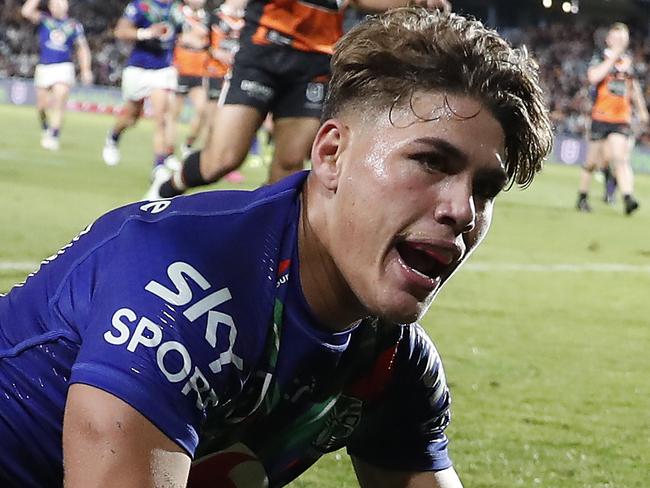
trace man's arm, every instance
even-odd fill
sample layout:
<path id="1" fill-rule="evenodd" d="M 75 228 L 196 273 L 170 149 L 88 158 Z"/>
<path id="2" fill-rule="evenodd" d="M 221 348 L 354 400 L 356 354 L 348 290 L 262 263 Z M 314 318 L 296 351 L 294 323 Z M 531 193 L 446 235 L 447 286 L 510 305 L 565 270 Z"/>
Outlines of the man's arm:
<path id="1" fill-rule="evenodd" d="M 591 85 L 596 85 L 602 81 L 613 68 L 618 59 L 623 55 L 624 51 L 620 50 L 612 50 L 612 56 L 603 58 L 603 61 L 588 68 L 587 75 L 588 80 Z"/>
<path id="2" fill-rule="evenodd" d="M 74 384 L 70 387 L 67 399 L 63 426 L 64 488 L 185 488 L 191 462 L 189 455 L 131 406 L 114 396 L 97 388 L 81 384 Z"/>
<path id="3" fill-rule="evenodd" d="M 42 18 L 42 14 L 39 8 L 40 0 L 27 0 L 21 9 L 21 15 L 33 23 L 36 24 L 40 23 Z"/>
<path id="4" fill-rule="evenodd" d="M 154 24 L 146 28 L 138 28 L 130 19 L 123 17 L 119 19 L 114 31 L 114 35 L 118 40 L 126 41 L 147 40 L 160 38 L 167 33 L 168 26 L 163 23 Z"/>
<path id="5" fill-rule="evenodd" d="M 77 39 L 76 46 L 76 51 L 79 62 L 80 70 L 81 80 L 84 85 L 88 85 L 92 84 L 93 78 L 91 67 L 91 52 L 86 38 L 82 36 Z"/>
<path id="6" fill-rule="evenodd" d="M 639 121 L 645 126 L 647 126 L 649 121 L 649 116 L 647 107 L 645 99 L 639 81 L 633 78 L 632 83 L 632 101 L 638 117 Z M 645 130 L 647 127 L 642 128 Z"/>
<path id="7" fill-rule="evenodd" d="M 355 8 L 365 12 L 382 12 L 390 9 L 410 5 L 414 5 L 432 9 L 439 9 L 448 12 L 451 10 L 451 2 L 447 0 L 369 0 L 349 0 L 349 4 Z"/>
<path id="8" fill-rule="evenodd" d="M 352 457 L 354 469 L 361 488 L 462 488 L 462 484 L 453 467 L 440 471 L 412 472 L 393 471 L 380 468 L 369 464 L 355 457 Z"/>

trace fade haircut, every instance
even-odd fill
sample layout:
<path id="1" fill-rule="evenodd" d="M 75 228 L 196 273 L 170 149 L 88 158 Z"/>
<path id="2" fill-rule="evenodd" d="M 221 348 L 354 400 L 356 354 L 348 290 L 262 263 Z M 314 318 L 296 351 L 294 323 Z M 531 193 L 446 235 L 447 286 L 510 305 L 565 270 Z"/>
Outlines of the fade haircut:
<path id="1" fill-rule="evenodd" d="M 489 110 L 505 132 L 505 167 L 510 184 L 516 183 L 524 187 L 530 184 L 552 147 L 552 130 L 538 78 L 538 66 L 525 49 L 514 49 L 495 31 L 486 28 L 481 22 L 458 15 L 428 10 L 418 7 L 403 7 L 368 18 L 349 32 L 337 43 L 331 63 L 332 75 L 323 113 L 324 119 L 335 117 L 348 110 L 389 110 L 389 118 L 396 107 L 409 106 L 416 92 L 437 91 L 446 94 L 468 96 L 476 99 Z"/>

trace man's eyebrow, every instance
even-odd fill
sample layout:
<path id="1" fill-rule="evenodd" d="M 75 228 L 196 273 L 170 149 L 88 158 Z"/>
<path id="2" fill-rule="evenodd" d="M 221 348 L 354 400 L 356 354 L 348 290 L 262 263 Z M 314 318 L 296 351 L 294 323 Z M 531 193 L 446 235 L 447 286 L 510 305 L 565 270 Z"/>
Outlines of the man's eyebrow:
<path id="1" fill-rule="evenodd" d="M 414 140 L 412 143 L 428 145 L 437 152 L 451 160 L 463 165 L 467 164 L 469 159 L 467 155 L 463 150 L 444 139 L 435 137 L 422 137 Z M 508 175 L 502 164 L 499 168 L 487 168 L 480 170 L 481 176 L 483 178 L 503 181 L 503 186 L 505 186 L 508 180 Z"/>
<path id="2" fill-rule="evenodd" d="M 452 160 L 457 160 L 460 162 L 465 163 L 468 161 L 468 157 L 466 153 L 456 146 L 441 138 L 433 137 L 422 137 L 414 140 L 413 143 L 428 145 L 433 149 Z"/>

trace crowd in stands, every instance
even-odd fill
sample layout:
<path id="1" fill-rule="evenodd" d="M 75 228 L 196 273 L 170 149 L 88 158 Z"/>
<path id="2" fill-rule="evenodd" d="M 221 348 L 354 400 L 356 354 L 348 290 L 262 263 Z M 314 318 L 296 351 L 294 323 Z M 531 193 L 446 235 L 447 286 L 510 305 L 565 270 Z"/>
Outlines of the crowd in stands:
<path id="1" fill-rule="evenodd" d="M 559 133 L 581 136 L 585 133 L 591 101 L 589 87 L 586 82 L 586 70 L 595 51 L 602 48 L 606 26 L 594 31 L 592 26 L 576 22 L 502 29 L 503 33 L 512 43 L 519 45 L 525 44 L 534 54 L 540 64 L 542 80 L 545 85 L 553 120 Z M 118 86 L 120 82 L 121 71 L 130 47 L 115 40 L 112 35 L 112 29 L 124 6 L 124 0 L 85 0 L 85 2 L 71 2 L 71 15 L 81 21 L 85 28 L 93 56 L 93 70 L 96 84 Z M 0 11 L 0 77 L 31 77 L 38 59 L 35 28 L 20 16 L 21 0 L 3 0 L 5 6 Z M 645 92 L 646 100 L 650 100 L 650 33 L 632 28 L 631 51 L 634 55 L 637 74 Z M 650 147 L 650 134 L 646 131 L 644 138 Z"/>

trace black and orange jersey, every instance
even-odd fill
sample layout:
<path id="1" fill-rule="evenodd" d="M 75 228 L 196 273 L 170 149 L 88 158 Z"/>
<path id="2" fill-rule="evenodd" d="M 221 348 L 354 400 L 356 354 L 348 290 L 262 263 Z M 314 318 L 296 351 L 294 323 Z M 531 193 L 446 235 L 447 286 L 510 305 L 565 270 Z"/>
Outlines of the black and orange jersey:
<path id="1" fill-rule="evenodd" d="M 231 67 L 231 63 L 227 62 L 225 58 L 234 56 L 239 47 L 239 39 L 240 33 L 244 25 L 244 21 L 243 17 L 235 12 L 230 12 L 224 4 L 212 11 L 209 22 L 210 42 L 210 55 L 208 58 L 206 66 L 206 74 L 210 77 L 223 78 L 227 74 Z M 226 56 L 218 57 L 219 52 L 223 53 Z"/>
<path id="2" fill-rule="evenodd" d="M 185 4 L 181 9 L 183 16 L 182 33 L 174 50 L 174 64 L 181 76 L 204 76 L 206 63 L 208 58 L 209 32 L 207 23 L 208 19 L 207 13 L 204 9 L 195 10 Z M 187 45 L 183 43 L 183 36 L 193 36 L 195 39 L 203 41 L 203 47 L 199 48 Z"/>
<path id="3" fill-rule="evenodd" d="M 620 124 L 629 124 L 631 120 L 632 108 L 633 73 L 631 56 L 625 55 L 615 63 L 609 74 L 595 86 L 594 101 L 591 114 L 592 120 L 609 123 Z M 610 54 L 610 50 L 606 50 L 599 56 L 595 56 L 591 61 L 592 66 L 602 63 Z"/>
<path id="4" fill-rule="evenodd" d="M 302 51 L 332 54 L 334 45 L 343 34 L 343 3 L 336 0 L 250 0 L 247 5 L 246 12 L 246 24 L 254 29 L 251 40 L 256 44 L 283 44 Z"/>

